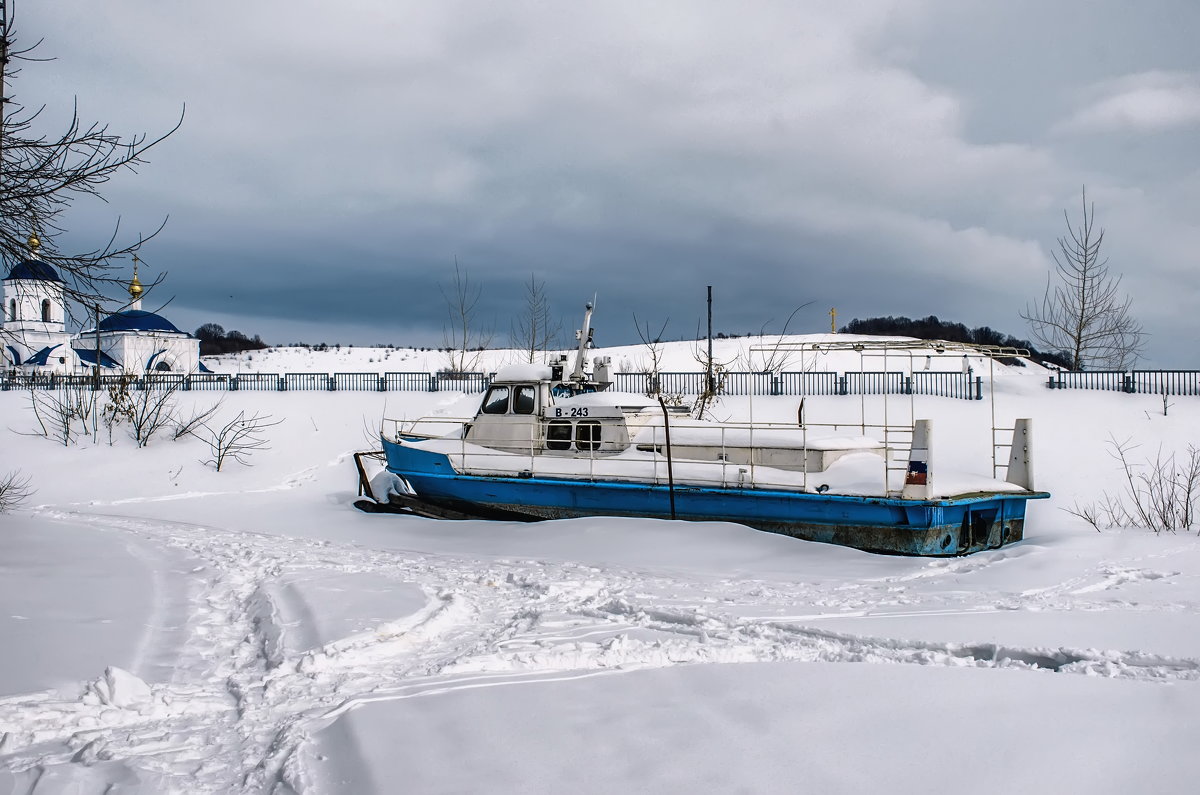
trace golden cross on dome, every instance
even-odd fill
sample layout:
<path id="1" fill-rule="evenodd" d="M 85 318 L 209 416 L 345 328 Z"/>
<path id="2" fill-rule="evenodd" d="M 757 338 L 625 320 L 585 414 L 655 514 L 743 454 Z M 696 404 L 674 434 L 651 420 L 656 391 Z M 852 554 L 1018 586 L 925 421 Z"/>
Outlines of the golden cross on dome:
<path id="1" fill-rule="evenodd" d="M 139 299 L 144 291 L 143 287 L 138 277 L 138 263 L 141 261 L 135 252 L 133 256 L 134 270 L 134 274 L 129 287 L 129 293 L 134 300 Z"/>

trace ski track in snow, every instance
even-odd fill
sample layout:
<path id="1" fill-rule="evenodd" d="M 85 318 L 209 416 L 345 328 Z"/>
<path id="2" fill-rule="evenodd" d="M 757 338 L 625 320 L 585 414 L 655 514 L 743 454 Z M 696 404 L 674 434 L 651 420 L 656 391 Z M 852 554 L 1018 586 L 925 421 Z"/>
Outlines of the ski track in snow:
<path id="1" fill-rule="evenodd" d="M 1070 581 L 1019 593 L 998 593 L 992 604 L 980 604 L 979 595 L 953 589 L 914 591 L 910 587 L 980 573 L 1037 551 L 1028 547 L 935 562 L 904 576 L 849 582 L 772 582 L 738 579 L 714 580 L 533 560 L 486 560 L 379 550 L 329 542 L 231 531 L 180 522 L 50 510 L 43 515 L 174 547 L 203 562 L 188 584 L 195 595 L 172 680 L 151 686 L 148 699 L 121 708 L 89 695 L 86 682 L 75 692 L 48 691 L 0 699 L 0 764 L 35 782 L 40 770 L 68 762 L 124 762 L 157 792 L 300 792 L 315 789 L 300 752 L 313 734 L 359 704 L 436 695 L 459 690 L 552 681 L 674 665 L 794 660 L 1016 669 L 1153 681 L 1200 680 L 1200 660 L 1118 651 L 910 641 L 824 631 L 809 625 L 823 617 L 931 615 L 1010 610 L 1138 609 L 1138 605 L 1087 599 L 1139 581 L 1170 579 L 1178 572 L 1139 567 L 1138 561 L 1108 562 Z M 273 592 L 282 574 L 304 572 L 379 574 L 419 585 L 427 597 L 423 609 L 299 653 L 289 653 Z M 1196 610 L 1196 605 L 1154 605 L 1152 610 Z M 800 608 L 804 615 L 746 615 Z M 288 488 L 312 475 L 309 469 L 290 479 Z"/>

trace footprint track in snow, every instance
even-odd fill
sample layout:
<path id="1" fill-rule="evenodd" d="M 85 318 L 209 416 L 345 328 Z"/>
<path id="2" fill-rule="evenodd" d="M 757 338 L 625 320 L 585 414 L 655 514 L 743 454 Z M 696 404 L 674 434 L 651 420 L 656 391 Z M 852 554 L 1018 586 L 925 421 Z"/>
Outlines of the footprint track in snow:
<path id="1" fill-rule="evenodd" d="M 953 612 L 971 607 L 964 594 L 912 592 L 910 587 L 933 578 L 970 575 L 1032 552 L 1006 549 L 982 557 L 937 561 L 904 576 L 852 582 L 784 582 L 725 579 L 714 596 L 712 580 L 611 566 L 606 568 L 526 559 L 497 560 L 380 550 L 348 544 L 232 531 L 189 523 L 60 511 L 46 515 L 178 548 L 205 563 L 189 574 L 196 584 L 178 669 L 170 682 L 153 684 L 155 710 L 104 714 L 69 694 L 43 693 L 0 701 L 0 726 L 22 726 L 4 737 L 0 760 L 13 769 L 91 759 L 120 760 L 176 788 L 212 792 L 253 792 L 305 777 L 297 749 L 345 710 L 369 701 L 432 695 L 464 688 L 516 685 L 668 665 L 783 660 L 1008 668 L 1155 681 L 1188 681 L 1200 678 L 1198 661 L 1131 652 L 915 642 L 821 631 L 791 620 L 737 616 L 736 609 L 769 606 L 843 612 L 890 605 Z M 287 572 L 374 573 L 418 584 L 428 596 L 425 608 L 291 655 L 280 639 L 286 631 L 271 600 L 273 585 Z M 1071 597 L 1097 590 L 1086 576 L 1037 591 L 1000 595 L 1010 608 L 1084 605 Z M 1101 582 L 1118 584 L 1170 574 L 1113 565 Z"/>

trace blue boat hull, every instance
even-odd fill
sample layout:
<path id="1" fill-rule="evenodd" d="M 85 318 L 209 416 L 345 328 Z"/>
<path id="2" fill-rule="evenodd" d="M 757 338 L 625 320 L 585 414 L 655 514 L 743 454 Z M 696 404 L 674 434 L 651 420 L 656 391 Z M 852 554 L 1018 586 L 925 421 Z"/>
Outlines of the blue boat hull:
<path id="1" fill-rule="evenodd" d="M 421 501 L 471 515 L 503 519 L 537 520 L 598 516 L 669 518 L 693 521 L 726 521 L 807 540 L 836 544 L 881 553 L 930 556 L 955 556 L 1000 547 L 1023 538 L 1026 500 L 1048 497 L 1042 492 L 992 492 L 933 500 L 916 500 L 807 493 L 778 490 L 676 486 L 560 478 L 462 475 L 456 472 L 445 455 L 384 440 L 388 470 L 407 480 Z"/>

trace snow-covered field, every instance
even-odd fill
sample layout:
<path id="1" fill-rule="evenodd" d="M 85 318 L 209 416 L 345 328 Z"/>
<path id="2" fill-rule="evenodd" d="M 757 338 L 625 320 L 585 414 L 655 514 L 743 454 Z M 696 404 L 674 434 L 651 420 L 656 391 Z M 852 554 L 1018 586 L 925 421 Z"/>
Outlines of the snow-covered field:
<path id="1" fill-rule="evenodd" d="M 20 468 L 38 493 L 0 522 L 0 793 L 409 792 L 1194 792 L 1200 769 L 1193 747 L 1200 725 L 1200 537 L 1132 529 L 1097 531 L 1061 509 L 1119 491 L 1122 475 L 1105 450 L 1110 435 L 1139 442 L 1138 460 L 1197 442 L 1200 398 L 1178 397 L 1165 417 L 1159 397 L 1047 390 L 1040 370 L 998 374 L 996 418 L 1034 417 L 1038 485 L 1055 497 L 1031 504 L 1025 542 L 962 559 L 899 559 L 792 540 L 729 525 L 595 519 L 529 524 L 446 522 L 357 512 L 353 452 L 375 446 L 370 434 L 383 415 L 468 414 L 477 398 L 453 393 L 183 393 L 181 409 L 222 399 L 221 416 L 257 411 L 283 419 L 251 464 L 214 471 L 199 440 L 160 438 L 140 450 L 124 437 L 66 447 L 36 436 L 27 394 L 0 392 L 0 473 Z M 989 470 L 990 403 L 918 397 L 917 414 L 934 419 L 938 461 Z M 212 369 L 339 372 L 372 370 L 380 351 L 313 353 L 286 349 Z M 808 398 L 809 418 L 858 416 L 859 397 Z M 796 398 L 754 398 L 755 420 L 795 418 Z M 720 411 L 745 418 L 749 401 L 729 398 Z M 696 369 L 685 346 L 675 346 L 676 369 Z M 377 370 L 425 370 L 414 359 Z"/>

